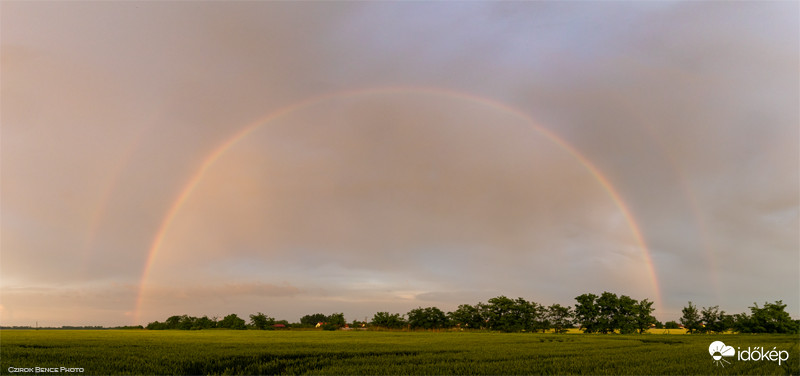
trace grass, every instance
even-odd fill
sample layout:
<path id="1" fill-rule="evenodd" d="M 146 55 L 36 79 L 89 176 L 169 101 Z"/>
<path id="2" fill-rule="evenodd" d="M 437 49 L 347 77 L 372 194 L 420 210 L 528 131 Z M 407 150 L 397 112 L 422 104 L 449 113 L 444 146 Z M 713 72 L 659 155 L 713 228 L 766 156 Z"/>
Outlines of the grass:
<path id="1" fill-rule="evenodd" d="M 662 335 L 516 334 L 477 332 L 432 332 L 314 331 L 233 331 L 217 330 L 195 331 L 95 330 L 2 330 L 0 334 L 0 374 L 10 374 L 9 367 L 84 368 L 83 374 L 395 374 L 740 374 L 779 375 L 800 373 L 800 340 L 797 336 L 777 335 Z M 714 365 L 708 351 L 709 343 L 721 339 L 726 345 L 745 348 L 759 346 L 789 351 L 790 359 L 781 366 L 771 361 L 739 361 L 734 358 L 725 368 Z"/>

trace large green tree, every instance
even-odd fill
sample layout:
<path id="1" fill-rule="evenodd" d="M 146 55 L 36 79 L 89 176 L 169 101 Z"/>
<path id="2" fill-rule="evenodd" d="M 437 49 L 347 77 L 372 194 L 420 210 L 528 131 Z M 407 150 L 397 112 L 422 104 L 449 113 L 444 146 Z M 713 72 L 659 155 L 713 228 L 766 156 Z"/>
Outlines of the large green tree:
<path id="1" fill-rule="evenodd" d="M 213 328 L 216 326 L 216 322 L 206 316 L 204 316 L 195 320 L 193 329 L 208 329 Z"/>
<path id="2" fill-rule="evenodd" d="M 167 328 L 166 324 L 158 321 L 154 321 L 154 322 L 149 323 L 145 328 L 149 330 L 163 330 L 167 329 Z"/>
<path id="3" fill-rule="evenodd" d="M 781 299 L 773 303 L 764 303 L 763 307 L 759 307 L 755 302 L 751 308 L 751 315 L 749 319 L 750 332 L 755 333 L 798 333 L 799 328 L 796 321 L 792 320 L 788 312 L 784 311 L 787 305 L 783 303 Z"/>
<path id="4" fill-rule="evenodd" d="M 585 333 L 594 333 L 600 330 L 599 314 L 600 316 L 599 308 L 596 303 L 598 296 L 594 294 L 588 293 L 587 294 L 583 294 L 575 298 L 577 302 L 575 305 L 575 311 L 574 313 L 576 322 Z"/>
<path id="5" fill-rule="evenodd" d="M 422 307 L 410 310 L 407 315 L 410 328 L 415 329 L 440 329 L 448 326 L 448 320 L 446 314 L 437 307 L 432 307 L 420 308 Z"/>
<path id="6" fill-rule="evenodd" d="M 512 299 L 505 296 L 499 296 L 489 299 L 486 304 L 478 304 L 477 311 L 479 312 L 473 316 L 473 322 L 479 318 L 483 320 L 485 324 L 489 329 L 506 332 L 512 332 L 527 331 L 534 332 L 540 330 L 544 331 L 549 328 L 547 312 L 546 308 L 536 302 L 528 301 L 523 298 Z"/>
<path id="7" fill-rule="evenodd" d="M 720 311 L 718 306 L 713 306 L 711 307 L 703 307 L 701 311 L 701 318 L 702 324 L 698 331 L 703 333 L 716 332 L 718 333 L 727 330 L 724 319 L 726 315 L 724 311 Z"/>
<path id="8" fill-rule="evenodd" d="M 598 309 L 598 323 L 600 332 L 604 334 L 613 333 L 615 328 L 616 328 L 619 320 L 618 316 L 619 304 L 619 299 L 616 294 L 605 291 L 601 295 L 596 302 Z"/>
<path id="9" fill-rule="evenodd" d="M 620 333 L 625 334 L 634 333 L 637 329 L 636 314 L 638 302 L 634 299 L 626 295 L 622 295 L 617 300 L 617 308 L 614 314 L 614 328 L 619 329 Z"/>
<path id="10" fill-rule="evenodd" d="M 663 327 L 656 319 L 652 314 L 654 308 L 652 307 L 653 303 L 647 299 L 644 299 L 636 304 L 634 308 L 634 319 L 636 328 L 640 334 L 644 333 L 652 324 L 656 324 L 656 328 Z"/>
<path id="11" fill-rule="evenodd" d="M 528 301 L 520 297 L 515 300 L 515 309 L 520 319 L 520 325 L 523 330 L 533 332 L 540 331 L 544 332 L 551 327 L 551 323 L 549 319 L 547 308 L 533 301 Z"/>
<path id="12" fill-rule="evenodd" d="M 566 307 L 559 304 L 551 304 L 547 309 L 547 314 L 548 320 L 550 324 L 556 333 L 562 333 L 566 332 L 569 326 L 573 316 L 573 312 L 569 306 Z"/>
<path id="13" fill-rule="evenodd" d="M 274 329 L 273 325 L 275 325 L 275 319 L 266 315 L 266 314 L 259 312 L 256 314 L 249 314 L 250 320 L 250 324 L 253 328 L 261 330 L 270 330 Z"/>
<path id="14" fill-rule="evenodd" d="M 374 314 L 370 325 L 386 328 L 393 329 L 398 329 L 403 328 L 406 324 L 406 322 L 402 316 L 398 313 L 391 314 L 388 312 L 378 312 Z"/>
<path id="15" fill-rule="evenodd" d="M 518 314 L 515 301 L 505 296 L 498 296 L 488 300 L 486 306 L 488 325 L 491 329 L 506 332 L 511 332 L 520 331 L 523 329 L 520 316 Z"/>
<path id="16" fill-rule="evenodd" d="M 485 319 L 482 315 L 480 310 L 477 305 L 473 306 L 468 304 L 460 304 L 456 310 L 448 313 L 448 316 L 452 324 L 461 327 L 459 328 L 480 329 L 485 327 Z"/>
<path id="17" fill-rule="evenodd" d="M 178 324 L 178 329 L 185 330 L 190 330 L 194 328 L 195 328 L 196 322 L 198 319 L 195 317 L 190 316 L 186 315 L 182 315 L 180 320 Z"/>
<path id="18" fill-rule="evenodd" d="M 318 313 L 314 314 L 306 315 L 302 317 L 301 316 L 300 323 L 307 326 L 314 326 L 319 323 L 328 321 L 327 320 L 327 316 L 321 313 Z"/>
<path id="19" fill-rule="evenodd" d="M 689 300 L 688 306 L 682 309 L 682 316 L 680 319 L 680 321 L 689 332 L 690 334 L 698 331 L 701 327 L 700 315 L 696 307 Z"/>
<path id="20" fill-rule="evenodd" d="M 179 325 L 182 319 L 182 318 L 187 315 L 176 315 L 168 317 L 165 322 L 165 326 L 169 329 L 179 329 Z"/>
<path id="21" fill-rule="evenodd" d="M 346 325 L 346 321 L 343 313 L 332 313 L 331 315 L 327 316 L 326 320 L 329 326 L 333 326 L 337 328 L 340 328 L 345 326 Z"/>
<path id="22" fill-rule="evenodd" d="M 246 329 L 246 325 L 245 320 L 240 318 L 235 314 L 229 314 L 222 319 L 218 324 L 218 327 L 223 328 L 231 329 L 242 330 Z"/>
<path id="23" fill-rule="evenodd" d="M 489 299 L 484 307 L 487 324 L 490 329 L 506 332 L 535 331 L 546 327 L 545 318 L 541 314 L 541 308 L 537 303 L 528 301 L 522 298 L 514 300 L 504 296 L 499 296 Z"/>

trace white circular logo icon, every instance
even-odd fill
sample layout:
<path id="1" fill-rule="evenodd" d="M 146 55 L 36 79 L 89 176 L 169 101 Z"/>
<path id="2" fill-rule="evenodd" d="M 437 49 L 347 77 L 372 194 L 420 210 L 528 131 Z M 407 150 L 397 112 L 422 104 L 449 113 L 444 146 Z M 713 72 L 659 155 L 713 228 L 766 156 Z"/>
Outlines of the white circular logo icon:
<path id="1" fill-rule="evenodd" d="M 721 358 L 726 357 L 731 357 L 735 355 L 735 349 L 731 346 L 726 346 L 723 342 L 719 341 L 713 341 L 709 346 L 708 350 L 713 359 L 715 364 L 725 367 L 724 366 L 723 362 L 729 364 L 731 363 Z"/>

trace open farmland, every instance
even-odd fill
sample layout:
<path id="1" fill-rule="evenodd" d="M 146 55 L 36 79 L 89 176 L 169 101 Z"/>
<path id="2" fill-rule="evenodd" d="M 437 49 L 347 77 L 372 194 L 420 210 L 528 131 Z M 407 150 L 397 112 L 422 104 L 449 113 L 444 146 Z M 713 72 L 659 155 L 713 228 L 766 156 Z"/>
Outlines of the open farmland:
<path id="1" fill-rule="evenodd" d="M 634 335 L 542 334 L 471 332 L 275 331 L 236 331 L 218 330 L 196 331 L 92 330 L 79 331 L 57 330 L 5 330 L 0 333 L 0 372 L 7 375 L 16 368 L 83 368 L 83 374 L 759 374 L 768 375 L 797 374 L 800 349 L 796 335 L 670 335 L 656 334 Z M 791 357 L 780 366 L 772 361 L 739 361 L 734 358 L 723 368 L 715 365 L 708 351 L 709 343 L 720 339 L 730 346 L 746 348 L 750 346 L 788 350 Z"/>

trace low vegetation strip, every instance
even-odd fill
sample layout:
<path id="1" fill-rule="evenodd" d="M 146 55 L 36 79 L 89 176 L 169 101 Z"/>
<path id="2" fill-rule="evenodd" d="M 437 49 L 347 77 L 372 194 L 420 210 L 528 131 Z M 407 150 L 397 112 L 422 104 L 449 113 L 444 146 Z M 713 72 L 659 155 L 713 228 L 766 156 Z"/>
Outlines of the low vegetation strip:
<path id="1" fill-rule="evenodd" d="M 704 307 L 701 311 L 691 303 L 682 310 L 681 325 L 674 321 L 660 323 L 653 315 L 653 303 L 646 299 L 638 301 L 627 296 L 606 292 L 601 295 L 585 294 L 576 297 L 577 303 L 574 308 L 557 304 L 547 306 L 522 298 L 512 299 L 502 295 L 474 305 L 460 304 L 456 310 L 446 313 L 437 307 L 415 308 L 406 314 L 383 312 L 376 312 L 371 321 L 354 320 L 348 324 L 343 313 L 324 314 L 320 313 L 303 316 L 298 324 L 283 320 L 278 321 L 263 313 L 251 314 L 249 324 L 236 314 L 229 314 L 223 318 L 195 317 L 184 315 L 171 316 L 163 322 L 156 321 L 148 324 L 145 328 L 152 330 L 250 329 L 265 330 L 311 328 L 320 328 L 328 330 L 349 329 L 405 329 L 409 330 L 430 329 L 477 329 L 506 332 L 549 332 L 564 333 L 577 326 L 585 333 L 644 333 L 654 329 L 660 330 L 682 329 L 691 333 L 723 333 L 731 331 L 742 333 L 773 333 L 796 334 L 800 332 L 800 320 L 792 320 L 782 301 L 751 306 L 751 315 L 744 313 L 731 315 L 719 310 L 718 306 Z"/>
<path id="2" fill-rule="evenodd" d="M 796 335 L 663 335 L 657 334 L 629 335 L 510 333 L 468 331 L 425 332 L 355 331 L 246 331 L 224 330 L 185 331 L 110 330 L 2 330 L 0 334 L 0 374 L 36 374 L 36 368 L 74 370 L 58 374 L 94 375 L 105 374 L 144 374 L 153 375 L 176 374 L 346 374 L 350 375 L 383 374 L 732 374 L 784 375 L 800 373 L 800 348 Z M 787 350 L 790 358 L 780 364 L 771 360 L 743 361 L 731 356 L 726 364 L 717 364 L 709 351 L 709 345 L 718 339 L 735 348 L 761 347 Z"/>

